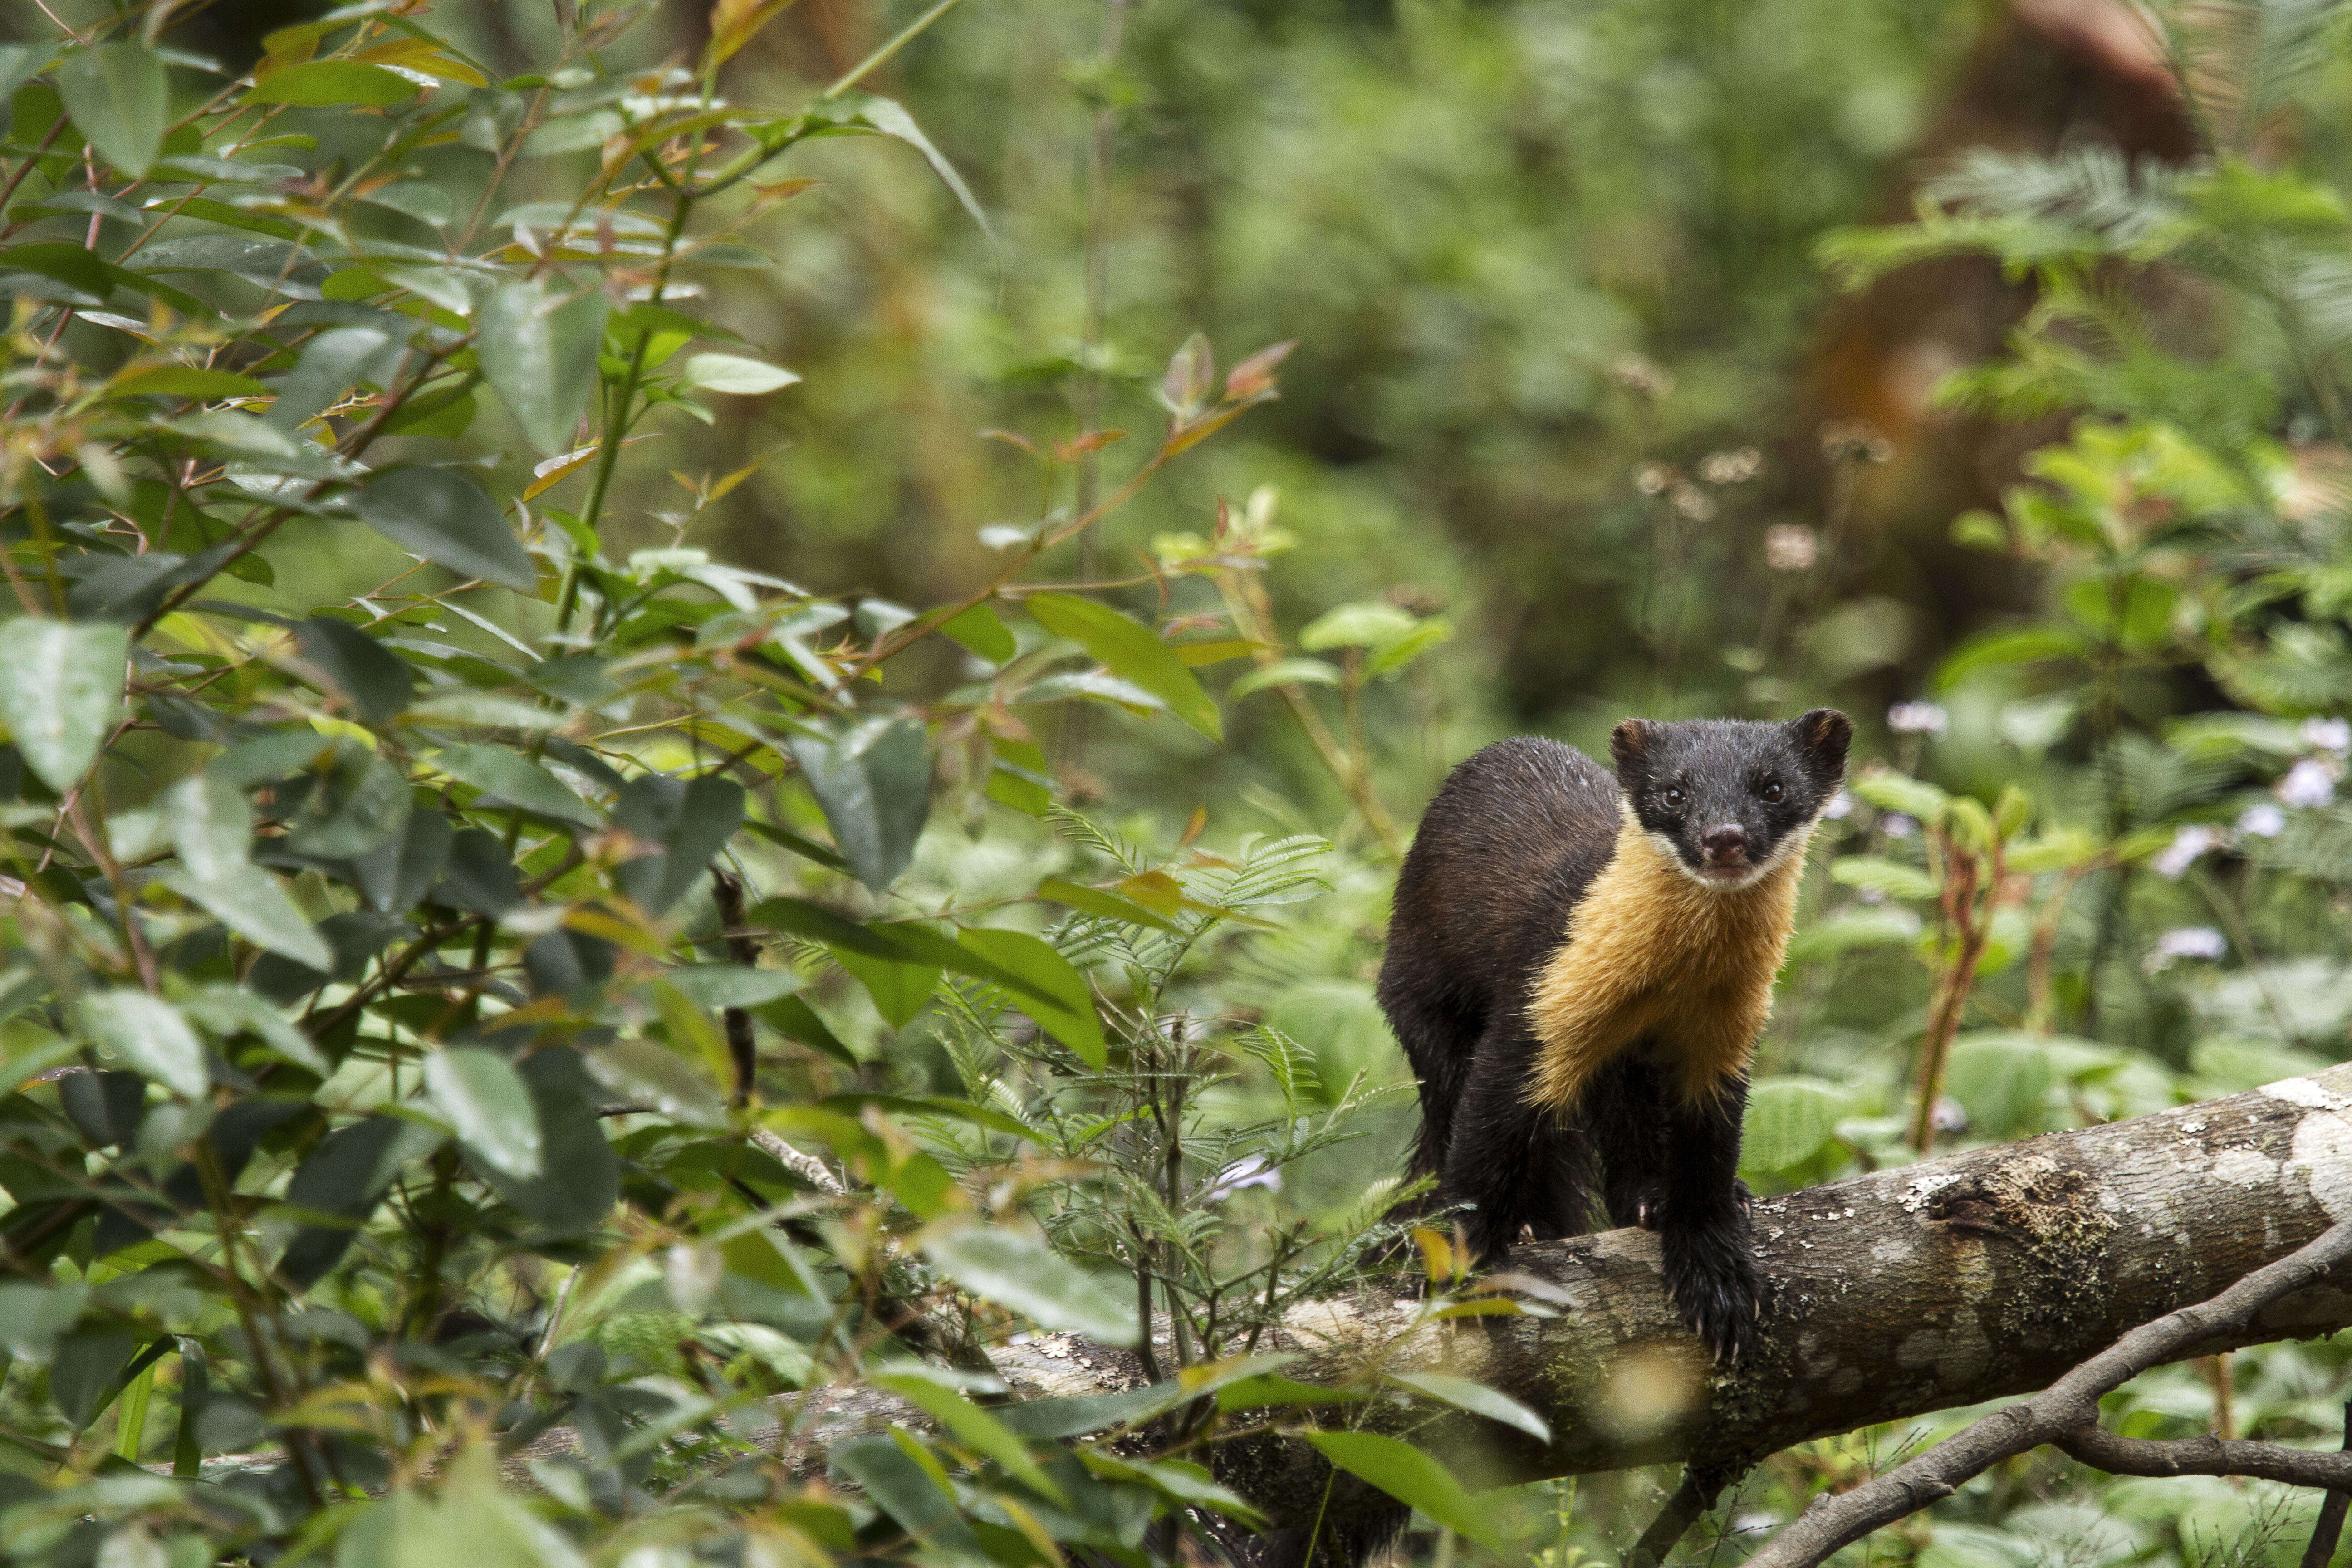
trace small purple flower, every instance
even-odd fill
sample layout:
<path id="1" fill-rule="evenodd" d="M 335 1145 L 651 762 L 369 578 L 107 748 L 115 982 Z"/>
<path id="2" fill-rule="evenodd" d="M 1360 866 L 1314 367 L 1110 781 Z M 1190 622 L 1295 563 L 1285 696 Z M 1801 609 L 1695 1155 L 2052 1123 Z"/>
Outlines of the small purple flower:
<path id="1" fill-rule="evenodd" d="M 2305 743 L 2315 749 L 2342 758 L 2352 752 L 2352 722 L 2341 718 L 2309 719 L 2301 725 L 2300 735 Z"/>
<path id="2" fill-rule="evenodd" d="M 2188 927 L 2168 931 L 2159 935 L 2145 963 L 2146 970 L 2152 974 L 2183 959 L 2213 961 L 2224 957 L 2228 950 L 2227 941 L 2219 930 L 2209 927 Z"/>
<path id="3" fill-rule="evenodd" d="M 1855 805 L 1854 797 L 1847 791 L 1841 789 L 1834 793 L 1823 807 L 1822 814 L 1824 818 L 1834 821 L 1842 821 L 1851 817 Z"/>
<path id="4" fill-rule="evenodd" d="M 2237 831 L 2245 836 L 2265 838 L 2276 837 L 2285 827 L 2285 815 L 2278 805 L 2263 801 L 2249 807 L 2238 818 Z"/>
<path id="5" fill-rule="evenodd" d="M 2297 808 L 2319 808 L 2334 803 L 2336 790 L 2335 773 L 2327 765 L 2314 758 L 2305 758 L 2295 763 L 2277 785 L 2276 793 L 2283 805 Z"/>
<path id="6" fill-rule="evenodd" d="M 1948 726 L 1948 714 L 1942 706 L 1926 701 L 1912 701 L 1895 704 L 1889 709 L 1886 719 L 1889 729 L 1896 734 L 1918 733 L 1939 738 Z"/>
<path id="7" fill-rule="evenodd" d="M 1938 1097 L 1930 1114 L 1931 1125 L 1936 1131 L 1955 1134 L 1966 1133 L 1969 1125 L 1969 1117 L 1964 1106 L 1958 1101 L 1949 1097 Z"/>
<path id="8" fill-rule="evenodd" d="M 1920 827 L 1917 819 L 1905 813 L 1890 812 L 1882 816 L 1880 826 L 1888 838 L 1906 839 L 1915 836 Z"/>
<path id="9" fill-rule="evenodd" d="M 1249 1156 L 1227 1167 L 1203 1195 L 1207 1202 L 1217 1202 L 1241 1190 L 1251 1187 L 1264 1187 L 1271 1191 L 1281 1191 L 1283 1184 L 1282 1173 L 1261 1156 Z"/>
<path id="10" fill-rule="evenodd" d="M 2151 868 L 2167 879 L 2177 880 L 2188 871 L 2199 858 L 2221 844 L 2222 837 L 2213 828 L 2204 825 L 2191 825 L 2179 828 L 2172 842 L 2152 860 Z"/>

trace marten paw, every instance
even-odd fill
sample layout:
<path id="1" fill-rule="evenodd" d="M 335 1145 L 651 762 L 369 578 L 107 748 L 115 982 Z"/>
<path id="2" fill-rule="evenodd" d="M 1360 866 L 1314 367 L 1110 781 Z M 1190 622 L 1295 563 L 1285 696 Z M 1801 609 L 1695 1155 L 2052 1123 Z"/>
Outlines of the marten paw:
<path id="1" fill-rule="evenodd" d="M 1664 1279 L 1671 1296 L 1687 1323 L 1720 1364 L 1737 1363 L 1751 1347 L 1762 1306 L 1762 1282 L 1747 1243 L 1744 1224 L 1665 1229 L 1662 1237 Z"/>

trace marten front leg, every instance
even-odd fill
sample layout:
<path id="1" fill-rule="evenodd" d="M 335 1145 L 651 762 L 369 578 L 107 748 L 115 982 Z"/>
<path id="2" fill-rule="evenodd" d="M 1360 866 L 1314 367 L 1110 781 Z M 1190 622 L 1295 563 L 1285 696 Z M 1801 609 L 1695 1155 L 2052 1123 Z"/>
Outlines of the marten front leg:
<path id="1" fill-rule="evenodd" d="M 1671 1157 L 1659 1183 L 1663 1201 L 1654 1226 L 1661 1235 L 1665 1285 L 1687 1322 L 1720 1362 L 1736 1362 L 1749 1349 L 1761 1307 L 1761 1279 L 1753 1257 L 1748 1212 L 1748 1192 L 1737 1175 L 1748 1083 L 1742 1076 L 1726 1081 L 1718 1091 L 1694 1104 L 1675 1095 L 1666 1101 L 1666 1145 Z"/>
<path id="2" fill-rule="evenodd" d="M 1454 1118 L 1438 1197 L 1444 1205 L 1467 1205 L 1460 1218 L 1471 1251 L 1483 1267 L 1497 1268 L 1524 1230 L 1540 1240 L 1578 1234 L 1584 1228 L 1581 1197 L 1588 1166 L 1577 1135 L 1557 1112 L 1530 1103 L 1525 1092 L 1531 1059 L 1540 1047 L 1531 1036 L 1509 1020 L 1491 1023 L 1479 1043 Z"/>

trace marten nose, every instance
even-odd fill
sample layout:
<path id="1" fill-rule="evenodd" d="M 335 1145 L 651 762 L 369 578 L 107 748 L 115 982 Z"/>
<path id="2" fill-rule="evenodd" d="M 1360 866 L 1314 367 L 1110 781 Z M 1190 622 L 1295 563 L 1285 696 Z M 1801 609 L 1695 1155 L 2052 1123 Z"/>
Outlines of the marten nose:
<path id="1" fill-rule="evenodd" d="M 1710 861 L 1733 861 L 1742 857 L 1746 849 L 1746 838 L 1743 829 L 1736 824 L 1724 824 L 1709 829 L 1702 836 L 1701 845 Z"/>

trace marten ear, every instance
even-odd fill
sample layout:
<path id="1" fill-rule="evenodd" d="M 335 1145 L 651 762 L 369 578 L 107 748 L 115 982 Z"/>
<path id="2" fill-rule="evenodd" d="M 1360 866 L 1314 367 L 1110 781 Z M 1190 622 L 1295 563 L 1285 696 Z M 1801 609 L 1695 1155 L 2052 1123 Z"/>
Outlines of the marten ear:
<path id="1" fill-rule="evenodd" d="M 1837 710 L 1815 709 L 1790 721 L 1789 727 L 1811 773 L 1826 794 L 1842 782 L 1853 732 L 1850 720 Z"/>
<path id="2" fill-rule="evenodd" d="M 1638 719 L 1627 719 L 1614 727 L 1611 735 L 1611 753 L 1621 782 L 1629 782 L 1644 773 L 1650 752 L 1657 737 L 1655 727 L 1649 721 Z"/>

